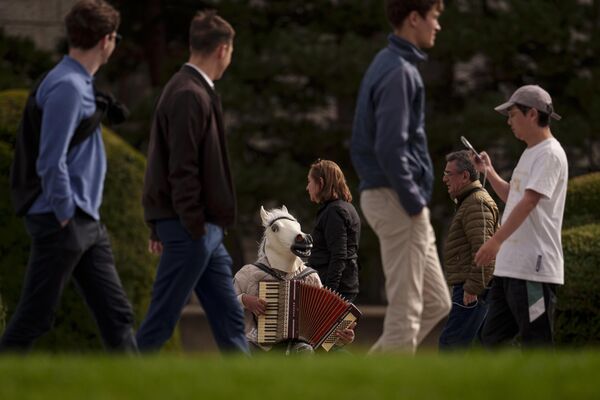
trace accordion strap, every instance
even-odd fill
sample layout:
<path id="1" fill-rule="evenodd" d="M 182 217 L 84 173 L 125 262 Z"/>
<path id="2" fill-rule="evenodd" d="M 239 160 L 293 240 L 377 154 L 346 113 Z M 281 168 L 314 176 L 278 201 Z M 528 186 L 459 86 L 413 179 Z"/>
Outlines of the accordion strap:
<path id="1" fill-rule="evenodd" d="M 286 281 L 283 274 L 272 268 L 260 262 L 257 262 L 252 264 L 264 272 L 272 276 L 279 281 Z M 317 273 L 313 268 L 306 266 L 306 268 L 302 270 L 299 274 L 291 278 L 291 280 L 301 280 L 310 274 Z"/>
<path id="2" fill-rule="evenodd" d="M 310 267 L 306 266 L 307 267 L 303 270 L 297 275 L 292 278 L 292 280 L 301 280 L 307 276 L 317 272 L 317 271 Z"/>
<path id="3" fill-rule="evenodd" d="M 281 281 L 285 281 L 285 280 L 282 275 L 282 274 L 279 273 L 274 269 L 262 263 L 258 262 L 252 264 L 264 272 L 274 277 L 276 280 Z"/>

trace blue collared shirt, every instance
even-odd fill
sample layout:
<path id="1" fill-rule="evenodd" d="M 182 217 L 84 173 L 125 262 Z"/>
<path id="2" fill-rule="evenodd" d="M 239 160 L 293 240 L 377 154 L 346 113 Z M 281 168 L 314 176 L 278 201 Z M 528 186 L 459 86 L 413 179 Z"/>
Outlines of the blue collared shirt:
<path id="1" fill-rule="evenodd" d="M 37 173 L 41 180 L 42 192 L 29 210 L 27 214 L 54 213 L 58 221 L 63 221 L 73 217 L 77 206 L 98 221 L 106 169 L 106 156 L 100 127 L 87 139 L 68 151 L 69 143 L 79 123 L 93 114 L 96 109 L 95 97 L 93 87 L 93 78 L 79 62 L 68 56 L 64 56 L 62 60 L 51 70 L 41 84 L 36 94 L 36 101 L 42 112 L 42 119 L 39 155 L 36 165 Z"/>

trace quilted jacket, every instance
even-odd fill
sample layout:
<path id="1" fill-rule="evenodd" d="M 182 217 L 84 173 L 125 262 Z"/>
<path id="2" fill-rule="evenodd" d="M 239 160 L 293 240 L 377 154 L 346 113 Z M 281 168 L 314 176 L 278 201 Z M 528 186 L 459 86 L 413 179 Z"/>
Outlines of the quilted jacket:
<path id="1" fill-rule="evenodd" d="M 492 276 L 494 267 L 493 263 L 482 268 L 475 265 L 474 257 L 481 245 L 495 233 L 499 226 L 499 213 L 497 205 L 478 180 L 466 186 L 455 199 L 457 209 L 449 230 L 444 249 L 444 268 L 447 281 L 449 285 L 463 284 L 463 289 L 472 294 L 480 295 L 484 290 L 484 281 L 487 286 Z"/>

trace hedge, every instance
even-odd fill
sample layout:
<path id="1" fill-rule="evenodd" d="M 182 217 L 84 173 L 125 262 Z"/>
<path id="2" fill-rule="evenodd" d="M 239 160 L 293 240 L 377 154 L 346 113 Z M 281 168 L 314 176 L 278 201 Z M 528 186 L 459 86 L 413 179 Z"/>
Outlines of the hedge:
<path id="1" fill-rule="evenodd" d="M 564 226 L 562 234 L 565 263 L 565 285 L 559 288 L 558 295 L 556 326 L 556 339 L 559 344 L 576 346 L 585 345 L 600 345 L 600 275 L 600 211 L 598 207 L 600 203 L 600 173 L 596 172 L 570 179 L 569 183 L 565 207 Z"/>
<path id="2" fill-rule="evenodd" d="M 572 178 L 569 182 L 565 208 L 565 228 L 587 224 L 594 221 L 600 222 L 600 172 L 596 172 Z"/>
<path id="3" fill-rule="evenodd" d="M 600 223 L 592 224 L 563 230 L 563 245 L 565 256 L 565 285 L 559 289 L 558 296 L 556 327 L 556 338 L 558 343 L 577 346 L 582 345 L 600 345 Z"/>
<path id="4" fill-rule="evenodd" d="M 141 196 L 145 161 L 144 157 L 105 127 L 103 133 L 108 159 L 108 169 L 101 215 L 110 235 L 118 272 L 135 311 L 137 323 L 143 318 L 148 306 L 157 259 L 147 252 L 148 231 L 142 219 Z M 12 158 L 15 134 L 27 94 L 24 90 L 0 92 L 0 187 L 4 188 L 0 195 L 0 293 L 5 310 L 0 310 L 0 316 L 5 312 L 8 319 L 13 313 L 19 298 L 28 256 L 30 240 L 25 231 L 22 220 L 14 215 L 9 195 L 8 171 Z M 76 292 L 74 285 L 70 284 L 64 294 L 56 319 L 54 329 L 38 341 L 36 349 L 55 351 L 61 350 L 78 351 L 96 350 L 102 348 L 95 324 L 82 299 Z"/>

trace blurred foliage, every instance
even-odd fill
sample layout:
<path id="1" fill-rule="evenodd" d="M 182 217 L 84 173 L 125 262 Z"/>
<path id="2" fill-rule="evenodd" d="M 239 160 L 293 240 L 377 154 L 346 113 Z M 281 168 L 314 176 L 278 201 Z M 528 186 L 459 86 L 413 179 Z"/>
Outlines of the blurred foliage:
<path id="1" fill-rule="evenodd" d="M 564 227 L 566 228 L 600 222 L 600 172 L 583 175 L 575 178 L 569 181 L 568 191 L 565 206 L 565 216 Z"/>
<path id="2" fill-rule="evenodd" d="M 146 251 L 147 241 L 147 229 L 144 224 L 140 200 L 145 162 L 144 157 L 106 127 L 103 131 L 108 161 L 108 171 L 105 183 L 104 201 L 101 211 L 102 219 L 109 231 L 116 265 L 123 285 L 133 306 L 137 322 L 141 321 L 149 304 L 156 260 Z M 4 312 L 9 319 L 14 311 L 20 295 L 28 258 L 30 240 L 25 230 L 22 220 L 15 215 L 10 200 L 8 174 L 13 155 L 14 138 L 27 95 L 25 91 L 0 91 L 0 186 L 4 188 L 0 197 L 0 284 L 0 292 L 5 310 L 0 310 L 0 328 Z M 94 321 L 74 286 L 70 284 L 63 295 L 53 330 L 38 341 L 36 349 L 55 350 L 85 351 L 102 348 Z M 169 348 L 178 347 L 177 338 L 169 344 Z"/>
<path id="3" fill-rule="evenodd" d="M 187 30 L 196 10 L 214 7 L 236 30 L 233 63 L 216 87 L 222 95 L 240 209 L 239 225 L 229 238 L 239 249 L 240 237 L 259 237 L 258 206 L 278 206 L 284 203 L 303 223 L 305 230 L 310 230 L 317 207 L 310 204 L 304 189 L 309 164 L 318 157 L 331 159 L 341 164 L 353 191 L 358 185 L 348 154 L 355 100 L 361 78 L 376 52 L 387 44 L 388 28 L 381 0 L 150 0 L 143 2 L 112 0 L 123 16 L 120 31 L 124 39 L 109 63 L 100 70 L 98 81 L 109 86 L 132 110 L 131 120 L 120 129 L 121 136 L 144 153 L 155 99 L 168 79 L 187 59 Z M 525 145 L 514 138 L 504 119 L 492 109 L 502 102 L 521 84 L 537 83 L 551 92 L 557 112 L 565 118 L 552 126 L 553 132 L 566 147 L 572 176 L 600 169 L 600 136 L 595 127 L 600 126 L 600 96 L 600 64 L 596 58 L 600 51 L 600 0 L 447 0 L 435 48 L 427 51 L 430 60 L 421 66 L 427 92 L 427 129 L 436 178 L 431 210 L 440 245 L 453 210 L 441 180 L 445 154 L 461 148 L 459 137 L 465 134 L 477 149 L 488 151 L 501 174 L 508 179 Z M 378 243 L 365 222 L 360 254 L 362 291 L 358 302 L 383 302 Z M 233 253 L 238 267 L 243 257 Z"/>
<path id="4" fill-rule="evenodd" d="M 598 288 L 600 284 L 600 213 L 597 208 L 600 203 L 600 173 L 593 173 L 574 178 L 569 181 L 565 210 L 565 228 L 562 235 L 565 261 L 565 285 L 558 290 L 558 299 L 556 325 L 556 339 L 558 343 L 572 345 L 600 345 L 600 294 Z"/>
<path id="5" fill-rule="evenodd" d="M 52 67 L 53 63 L 51 53 L 37 49 L 31 39 L 17 37 L 7 36 L 2 28 L 0 28 L 0 53 L 1 57 L 0 66 L 0 90 L 28 87 L 32 85 L 41 74 Z"/>
<path id="6" fill-rule="evenodd" d="M 565 266 L 565 285 L 559 288 L 556 319 L 555 334 L 557 343 L 564 345 L 591 345 L 598 346 L 600 342 L 600 293 L 597 289 L 600 285 L 600 240 L 600 223 L 592 223 L 574 228 L 563 230 L 563 239 Z"/>

